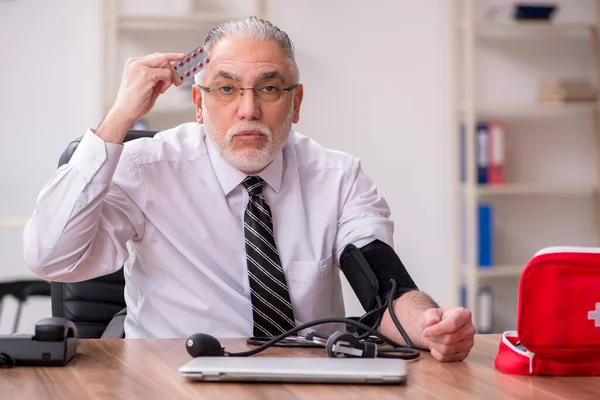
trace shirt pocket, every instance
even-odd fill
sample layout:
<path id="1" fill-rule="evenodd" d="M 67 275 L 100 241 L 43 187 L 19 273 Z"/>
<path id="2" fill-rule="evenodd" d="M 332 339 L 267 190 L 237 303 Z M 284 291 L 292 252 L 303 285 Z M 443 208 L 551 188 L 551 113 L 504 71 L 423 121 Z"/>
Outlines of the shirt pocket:
<path id="1" fill-rule="evenodd" d="M 331 315 L 332 277 L 333 272 L 332 263 L 333 257 L 332 255 L 322 260 L 300 261 L 293 261 L 288 263 L 286 270 L 286 277 L 295 318 L 298 323 L 305 323 L 317 319 L 329 317 Z"/>

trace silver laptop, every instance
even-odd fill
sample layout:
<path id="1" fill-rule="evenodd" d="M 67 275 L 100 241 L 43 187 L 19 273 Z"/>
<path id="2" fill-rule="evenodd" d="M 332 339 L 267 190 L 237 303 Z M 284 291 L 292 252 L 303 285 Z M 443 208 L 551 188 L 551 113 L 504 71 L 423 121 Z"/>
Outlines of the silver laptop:
<path id="1" fill-rule="evenodd" d="M 407 372 L 407 362 L 401 359 L 381 358 L 366 359 L 356 358 L 301 358 L 267 357 L 258 357 L 198 357 L 181 366 L 178 370 L 181 375 L 190 380 L 203 381 L 249 381 L 272 382 L 303 382 L 326 383 L 405 383 Z"/>

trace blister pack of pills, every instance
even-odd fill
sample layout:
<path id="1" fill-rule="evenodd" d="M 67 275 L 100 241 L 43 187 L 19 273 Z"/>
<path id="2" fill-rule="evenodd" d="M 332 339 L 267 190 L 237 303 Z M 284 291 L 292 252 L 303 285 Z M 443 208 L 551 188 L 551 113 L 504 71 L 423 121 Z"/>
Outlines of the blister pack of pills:
<path id="1" fill-rule="evenodd" d="M 208 55 L 202 47 L 199 47 L 188 53 L 185 57 L 178 61 L 172 64 L 175 69 L 179 74 L 180 78 L 184 81 L 188 79 L 193 79 L 194 75 L 204 68 L 209 64 L 210 60 L 208 57 Z"/>

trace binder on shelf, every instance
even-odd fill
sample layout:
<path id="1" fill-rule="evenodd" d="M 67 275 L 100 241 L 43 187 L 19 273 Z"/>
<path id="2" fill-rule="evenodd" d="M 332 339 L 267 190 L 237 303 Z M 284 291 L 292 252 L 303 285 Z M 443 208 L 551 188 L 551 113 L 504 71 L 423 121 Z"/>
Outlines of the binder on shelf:
<path id="1" fill-rule="evenodd" d="M 498 121 L 483 121 L 477 123 L 475 131 L 476 139 L 475 143 L 476 175 L 476 181 L 478 185 L 499 184 L 505 183 L 505 156 L 506 130 L 504 124 Z M 461 183 L 467 183 L 467 165 L 466 161 L 469 156 L 466 150 L 467 146 L 466 127 L 464 123 L 459 124 L 459 163 L 459 175 Z"/>
<path id="2" fill-rule="evenodd" d="M 504 166 L 505 162 L 505 130 L 504 125 L 496 121 L 490 121 L 488 124 L 488 157 L 487 180 L 489 184 L 501 184 L 505 182 Z"/>
<path id="3" fill-rule="evenodd" d="M 477 306 L 476 325 L 477 333 L 484 334 L 493 332 L 493 294 L 491 286 L 483 286 L 478 289 L 476 298 Z M 472 308 L 467 301 L 467 292 L 466 285 L 462 284 L 460 288 L 460 306 L 466 308 Z"/>
<path id="4" fill-rule="evenodd" d="M 478 315 L 476 319 L 477 323 L 476 330 L 477 328 L 477 333 L 481 334 L 492 333 L 493 329 L 493 300 L 492 289 L 488 286 L 484 286 L 479 289 L 477 296 L 477 313 Z"/>
<path id="5" fill-rule="evenodd" d="M 466 126 L 464 122 L 459 125 L 459 182 L 463 183 L 467 183 L 467 171 L 466 173 L 467 167 L 466 162 L 467 158 L 466 145 L 467 147 L 466 138 Z"/>
<path id="6" fill-rule="evenodd" d="M 494 264 L 493 239 L 493 209 L 491 204 L 485 203 L 480 203 L 478 206 L 478 259 L 479 267 L 488 268 Z"/>
<path id="7" fill-rule="evenodd" d="M 477 124 L 476 134 L 477 136 L 476 145 L 476 152 L 477 180 L 477 184 L 488 184 L 488 141 L 489 143 L 488 123 L 482 122 Z"/>

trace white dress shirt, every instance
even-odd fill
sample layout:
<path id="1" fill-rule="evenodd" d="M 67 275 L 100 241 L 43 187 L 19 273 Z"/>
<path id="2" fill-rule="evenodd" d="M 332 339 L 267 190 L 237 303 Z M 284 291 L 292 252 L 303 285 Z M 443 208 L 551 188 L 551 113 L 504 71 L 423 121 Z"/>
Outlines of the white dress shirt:
<path id="1" fill-rule="evenodd" d="M 86 132 L 69 163 L 59 168 L 40 192 L 33 215 L 24 230 L 24 257 L 31 270 L 43 279 L 66 282 L 83 281 L 114 272 L 124 265 L 125 297 L 128 311 L 125 323 L 126 338 L 183 337 L 200 332 L 220 337 L 249 337 L 253 332 L 252 312 L 246 268 L 243 221 L 248 195 L 241 183 L 245 175 L 224 161 L 218 154 L 199 123 L 187 123 L 159 133 L 153 138 L 138 139 L 121 145 L 104 142 L 90 130 Z M 272 211 L 275 239 L 287 281 L 297 324 L 320 318 L 345 315 L 340 279 L 339 258 L 345 246 L 352 243 L 360 247 L 377 238 L 392 246 L 393 225 L 387 204 L 360 166 L 360 162 L 350 155 L 322 147 L 311 139 L 293 130 L 281 154 L 259 175 L 265 180 L 264 196 Z"/>

